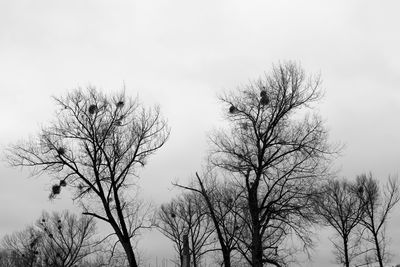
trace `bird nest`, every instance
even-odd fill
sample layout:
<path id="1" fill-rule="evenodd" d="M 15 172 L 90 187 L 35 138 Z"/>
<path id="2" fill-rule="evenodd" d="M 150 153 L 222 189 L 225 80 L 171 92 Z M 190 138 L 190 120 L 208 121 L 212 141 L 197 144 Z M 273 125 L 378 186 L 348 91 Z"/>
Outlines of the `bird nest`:
<path id="1" fill-rule="evenodd" d="M 260 93 L 260 96 L 263 97 L 267 96 L 267 91 L 266 90 L 262 90 Z"/>
<path id="2" fill-rule="evenodd" d="M 124 101 L 120 100 L 122 101 L 118 101 L 116 104 L 117 109 L 118 108 L 122 108 L 124 105 Z"/>
<path id="3" fill-rule="evenodd" d="M 94 114 L 97 110 L 97 105 L 93 104 L 89 106 L 88 111 L 90 114 Z"/>
<path id="4" fill-rule="evenodd" d="M 263 105 L 268 105 L 270 101 L 266 94 L 264 95 L 262 95 L 260 100 L 260 104 Z"/>
<path id="5" fill-rule="evenodd" d="M 57 148 L 57 153 L 60 155 L 64 155 L 66 151 L 64 147 L 60 146 L 61 147 Z"/>
<path id="6" fill-rule="evenodd" d="M 52 186 L 51 191 L 52 189 L 52 194 L 55 195 L 60 194 L 61 189 L 60 185 L 55 184 L 55 185 Z"/>

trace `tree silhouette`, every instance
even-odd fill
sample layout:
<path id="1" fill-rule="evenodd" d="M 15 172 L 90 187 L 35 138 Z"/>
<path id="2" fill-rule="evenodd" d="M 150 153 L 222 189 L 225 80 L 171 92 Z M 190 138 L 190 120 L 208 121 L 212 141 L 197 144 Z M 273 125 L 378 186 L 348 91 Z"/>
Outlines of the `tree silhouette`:
<path id="1" fill-rule="evenodd" d="M 45 266 L 56 266 L 71 267 L 80 262 L 86 257 L 98 251 L 99 249 L 98 242 L 95 238 L 96 231 L 96 227 L 93 217 L 85 217 L 77 218 L 76 215 L 72 214 L 67 211 L 65 211 L 60 214 L 56 212 L 52 213 L 51 215 L 45 212 L 36 223 L 36 227 L 40 229 L 41 243 L 41 253 L 42 261 Z"/>
<path id="2" fill-rule="evenodd" d="M 157 226 L 161 233 L 174 242 L 175 249 L 179 256 L 179 264 L 182 265 L 183 261 L 183 236 L 188 234 L 189 244 L 189 249 L 191 261 L 194 267 L 199 266 L 200 262 L 202 256 L 213 249 L 209 246 L 215 242 L 210 238 L 214 230 L 211 221 L 207 215 L 202 199 L 198 195 L 191 193 L 186 193 L 179 197 L 174 199 L 170 202 L 161 206 L 157 217 L 158 221 Z"/>
<path id="3" fill-rule="evenodd" d="M 2 247 L 11 254 L 9 256 L 10 266 L 23 266 L 34 267 L 40 260 L 39 251 L 41 247 L 41 237 L 40 232 L 36 229 L 32 227 L 28 227 L 22 231 L 16 232 L 5 236 L 2 240 Z"/>
<path id="4" fill-rule="evenodd" d="M 226 94 L 220 98 L 226 109 L 226 116 L 229 126 L 214 133 L 211 137 L 212 146 L 211 159 L 212 164 L 224 172 L 234 180 L 240 181 L 245 193 L 249 216 L 246 223 L 250 237 L 242 240 L 250 252 L 244 255 L 252 266 L 260 267 L 266 264 L 281 266 L 288 260 L 287 255 L 294 252 L 283 247 L 285 238 L 290 236 L 299 240 L 304 248 L 312 246 L 309 228 L 314 219 L 310 206 L 310 198 L 320 179 L 326 173 L 328 160 L 334 151 L 327 142 L 327 133 L 320 118 L 316 115 L 312 116 L 304 115 L 306 110 L 321 97 L 318 78 L 306 77 L 303 70 L 296 64 L 290 62 L 276 66 L 265 78 Z"/>
<path id="5" fill-rule="evenodd" d="M 348 267 L 355 258 L 360 255 L 359 246 L 360 240 L 355 233 L 356 227 L 360 225 L 361 220 L 363 219 L 365 206 L 363 202 L 358 197 L 359 191 L 359 187 L 345 180 L 330 180 L 321 189 L 320 194 L 316 195 L 314 204 L 316 212 L 322 219 L 323 222 L 333 228 L 341 238 L 341 243 L 339 243 L 332 241 L 335 247 L 338 262 Z"/>
<path id="6" fill-rule="evenodd" d="M 146 164 L 148 157 L 164 145 L 169 135 L 169 131 L 166 121 L 161 118 L 159 107 L 145 109 L 138 100 L 126 97 L 125 93 L 115 94 L 111 96 L 105 95 L 92 87 L 85 91 L 80 89 L 72 92 L 63 98 L 54 98 L 58 106 L 55 120 L 47 127 L 43 128 L 36 139 L 11 146 L 8 150 L 8 161 L 13 166 L 31 167 L 36 175 L 47 173 L 59 180 L 52 186 L 50 198 L 56 197 L 65 185 L 75 189 L 75 198 L 82 206 L 84 210 L 83 214 L 95 217 L 109 224 L 123 247 L 131 267 L 136 267 L 137 263 L 131 242 L 137 233 L 137 227 L 133 227 L 128 223 L 133 220 L 126 218 L 138 215 L 130 212 L 135 210 L 135 198 L 130 195 L 128 189 L 138 175 L 138 169 Z"/>
<path id="7" fill-rule="evenodd" d="M 66 211 L 60 213 L 55 212 L 51 214 L 44 212 L 37 221 L 34 226 L 30 226 L 20 232 L 16 232 L 5 236 L 2 241 L 2 246 L 5 250 L 10 251 L 13 257 L 8 257 L 13 260 L 11 266 L 22 266 L 71 267 L 81 263 L 87 257 L 99 251 L 99 241 L 95 238 L 96 232 L 96 227 L 93 218 L 83 217 L 78 217 Z"/>
<path id="8" fill-rule="evenodd" d="M 371 173 L 368 175 L 364 174 L 357 176 L 356 182 L 360 192 L 357 194 L 364 205 L 365 216 L 362 217 L 361 223 L 365 231 L 362 232 L 363 241 L 366 241 L 370 245 L 366 252 L 365 258 L 367 264 L 378 263 L 380 267 L 382 267 L 389 262 L 389 254 L 387 248 L 387 241 L 385 233 L 385 226 L 389 218 L 389 214 L 394 207 L 400 200 L 400 194 L 399 185 L 397 179 L 389 178 L 385 187 L 380 187 L 377 179 L 373 178 Z"/>
<path id="9" fill-rule="evenodd" d="M 215 230 L 214 235 L 218 241 L 223 261 L 223 266 L 228 267 L 232 266 L 232 252 L 239 250 L 238 245 L 239 237 L 243 230 L 243 216 L 241 203 L 241 189 L 236 187 L 233 183 L 219 182 L 213 174 L 211 170 L 209 170 L 201 176 L 197 173 L 192 185 L 188 186 L 184 186 L 176 183 L 174 185 L 184 189 L 189 190 L 199 195 L 203 200 L 207 214 L 212 222 Z"/>

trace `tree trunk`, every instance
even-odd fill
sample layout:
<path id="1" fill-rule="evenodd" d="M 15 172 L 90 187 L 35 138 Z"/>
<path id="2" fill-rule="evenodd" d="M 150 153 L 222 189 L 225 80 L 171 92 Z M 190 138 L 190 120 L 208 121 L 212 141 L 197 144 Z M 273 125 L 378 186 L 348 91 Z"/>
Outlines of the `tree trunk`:
<path id="1" fill-rule="evenodd" d="M 184 235 L 183 236 L 183 253 L 181 259 L 181 267 L 190 267 L 190 253 L 189 244 L 188 235 L 186 234 Z"/>
<path id="2" fill-rule="evenodd" d="M 252 238 L 251 250 L 252 258 L 252 266 L 255 267 L 262 267 L 263 265 L 263 257 L 262 238 L 260 232 L 261 229 L 259 219 L 259 211 L 258 206 L 257 193 L 255 189 L 251 189 L 253 190 L 250 190 L 249 199 L 249 208 L 252 221 L 252 225 L 253 229 Z"/>
<path id="3" fill-rule="evenodd" d="M 263 254 L 261 238 L 259 235 L 259 231 L 254 233 L 253 232 L 252 243 L 252 266 L 255 267 L 262 267 L 263 265 L 263 259 L 262 261 Z"/>
<path id="4" fill-rule="evenodd" d="M 129 267 L 138 267 L 133 250 L 132 246 L 129 239 L 127 241 L 125 240 L 122 242 L 121 243 L 127 256 L 129 264 Z"/>
<path id="5" fill-rule="evenodd" d="M 343 240 L 344 244 L 345 264 L 346 267 L 349 267 L 350 265 L 349 257 L 348 252 L 348 243 L 347 238 L 344 238 Z"/>
<path id="6" fill-rule="evenodd" d="M 223 257 L 224 263 L 224 267 L 231 267 L 230 255 L 230 251 L 223 251 Z"/>
<path id="7" fill-rule="evenodd" d="M 381 253 L 381 251 L 378 239 L 378 235 L 374 233 L 373 236 L 374 234 L 374 238 L 376 249 L 376 255 L 378 259 L 379 265 L 381 267 L 385 266 L 383 264 L 383 259 Z"/>

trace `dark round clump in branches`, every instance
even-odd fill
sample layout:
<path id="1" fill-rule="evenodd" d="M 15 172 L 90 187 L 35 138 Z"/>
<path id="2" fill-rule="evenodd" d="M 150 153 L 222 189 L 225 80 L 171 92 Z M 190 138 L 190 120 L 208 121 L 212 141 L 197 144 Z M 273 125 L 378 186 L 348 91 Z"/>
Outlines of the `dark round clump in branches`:
<path id="1" fill-rule="evenodd" d="M 267 91 L 266 90 L 262 90 L 260 93 L 260 104 L 263 105 L 268 105 L 270 101 L 270 100 L 267 95 Z"/>
<path id="2" fill-rule="evenodd" d="M 364 189 L 361 185 L 358 189 L 358 192 L 361 196 L 363 194 L 364 190 Z"/>
<path id="3" fill-rule="evenodd" d="M 122 101 L 118 101 L 116 104 L 117 108 L 122 108 L 124 105 L 124 101 L 120 100 Z"/>
<path id="4" fill-rule="evenodd" d="M 55 195 L 59 194 L 61 190 L 61 187 L 59 185 L 55 184 L 54 186 L 53 184 L 51 191 L 52 189 L 52 194 Z"/>
<path id="5" fill-rule="evenodd" d="M 64 155 L 65 153 L 65 148 L 64 147 L 60 147 L 57 149 L 57 153 L 60 155 Z"/>
<path id="6" fill-rule="evenodd" d="M 235 106 L 231 105 L 229 109 L 229 113 L 231 113 L 232 114 L 236 112 L 237 110 Z"/>
<path id="7" fill-rule="evenodd" d="M 267 92 L 264 90 L 263 89 L 260 93 L 261 98 L 262 97 L 266 97 L 267 96 Z"/>
<path id="8" fill-rule="evenodd" d="M 94 114 L 97 110 L 97 105 L 93 104 L 89 106 L 88 110 L 90 114 Z"/>
<path id="9" fill-rule="evenodd" d="M 265 94 L 263 95 L 261 95 L 260 104 L 263 105 L 268 105 L 270 101 L 267 95 L 266 96 L 266 92 L 264 91 L 261 92 L 265 92 Z"/>
<path id="10" fill-rule="evenodd" d="M 65 187 L 67 185 L 65 180 L 60 180 L 59 184 L 61 187 Z"/>
<path id="11" fill-rule="evenodd" d="M 171 217 L 174 218 L 176 217 L 176 214 L 175 213 L 171 213 Z"/>

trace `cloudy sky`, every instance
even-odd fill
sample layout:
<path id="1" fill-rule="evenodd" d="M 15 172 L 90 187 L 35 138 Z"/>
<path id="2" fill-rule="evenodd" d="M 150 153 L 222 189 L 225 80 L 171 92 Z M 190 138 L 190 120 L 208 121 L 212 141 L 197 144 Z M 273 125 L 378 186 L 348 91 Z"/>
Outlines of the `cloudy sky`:
<path id="1" fill-rule="evenodd" d="M 343 142 L 346 146 L 336 165 L 341 169 L 340 176 L 352 177 L 363 172 L 371 171 L 383 181 L 388 175 L 400 173 L 400 91 L 398 87 L 400 83 L 400 22 L 398 1 L 293 1 L 216 1 L 160 0 L 154 1 L 16 0 L 1 0 L 0 5 L 0 140 L 1 147 L 34 134 L 54 116 L 54 104 L 50 96 L 59 96 L 76 87 L 93 85 L 108 92 L 119 90 L 125 84 L 127 93 L 139 97 L 146 105 L 159 104 L 172 129 L 170 141 L 152 159 L 142 174 L 141 184 L 143 195 L 157 204 L 167 201 L 177 192 L 171 189 L 171 181 L 178 179 L 184 181 L 200 167 L 206 151 L 207 133 L 223 121 L 216 95 L 224 90 L 232 89 L 259 77 L 275 63 L 286 59 L 301 62 L 307 73 L 321 73 L 325 98 L 317 108 L 325 120 L 333 142 Z M 22 228 L 39 216 L 42 210 L 75 209 L 67 196 L 53 202 L 47 200 L 50 177 L 28 178 L 29 171 L 9 168 L 4 164 L 0 164 L 0 236 Z M 161 257 L 171 252 L 170 243 L 154 232 L 143 237 L 143 247 L 149 258 Z M 330 266 L 333 259 L 332 248 L 327 237 L 329 233 L 323 232 L 312 263 L 304 263 L 304 266 Z M 400 222 L 400 206 L 392 215 L 389 230 L 392 253 L 400 255 L 400 228 L 396 227 Z M 394 261 L 400 264 L 400 256 L 395 256 Z"/>

